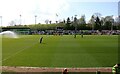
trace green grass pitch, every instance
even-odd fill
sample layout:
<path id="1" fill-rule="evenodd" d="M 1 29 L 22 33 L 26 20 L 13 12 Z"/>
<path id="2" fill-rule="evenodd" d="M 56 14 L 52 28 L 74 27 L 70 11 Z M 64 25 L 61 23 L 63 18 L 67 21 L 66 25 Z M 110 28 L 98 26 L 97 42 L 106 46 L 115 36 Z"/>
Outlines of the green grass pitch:
<path id="1" fill-rule="evenodd" d="M 83 39 L 79 34 L 76 39 L 75 39 L 73 35 L 54 36 L 52 35 L 21 35 L 20 38 L 15 39 L 13 38 L 2 38 L 2 65 L 5 66 L 21 66 L 40 67 L 71 67 L 69 68 L 78 67 L 110 67 L 117 63 L 118 59 L 118 36 L 116 35 L 112 36 L 104 35 L 85 35 Z M 39 38 L 43 36 L 44 38 L 43 37 L 43 42 L 41 45 L 39 42 Z"/>

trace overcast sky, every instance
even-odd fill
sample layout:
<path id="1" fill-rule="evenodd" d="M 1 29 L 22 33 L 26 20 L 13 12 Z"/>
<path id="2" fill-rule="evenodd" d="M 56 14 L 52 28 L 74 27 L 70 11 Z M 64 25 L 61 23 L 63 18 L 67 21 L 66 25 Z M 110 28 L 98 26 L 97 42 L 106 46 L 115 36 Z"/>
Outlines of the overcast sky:
<path id="1" fill-rule="evenodd" d="M 120 0 L 100 0 L 99 2 L 96 0 L 86 0 L 82 1 L 78 0 L 0 0 L 0 23 L 1 21 L 1 15 L 2 17 L 2 26 L 8 26 L 11 21 L 15 21 L 17 23 L 15 24 L 20 24 L 20 14 L 21 16 L 21 20 L 22 24 L 34 24 L 35 22 L 35 15 L 37 15 L 37 23 L 44 23 L 46 19 L 51 20 L 54 22 L 57 20 L 61 19 L 67 19 L 65 18 L 69 17 L 76 15 L 79 15 L 76 17 L 80 18 L 81 15 L 85 14 L 86 18 L 86 20 L 90 19 L 91 15 L 97 12 L 101 13 L 103 17 L 104 16 L 111 15 L 117 16 L 118 14 L 118 1 Z M 56 14 L 58 14 L 58 17 L 56 17 Z"/>

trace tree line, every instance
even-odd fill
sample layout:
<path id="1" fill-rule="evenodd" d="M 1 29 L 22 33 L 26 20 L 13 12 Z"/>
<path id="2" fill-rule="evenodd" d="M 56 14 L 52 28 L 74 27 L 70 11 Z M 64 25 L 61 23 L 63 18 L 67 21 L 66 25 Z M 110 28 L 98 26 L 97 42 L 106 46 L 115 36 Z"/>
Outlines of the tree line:
<path id="1" fill-rule="evenodd" d="M 120 30 L 120 23 L 119 18 L 115 18 L 114 20 L 113 16 L 108 16 L 102 17 L 100 13 L 94 13 L 91 17 L 89 21 L 87 22 L 86 23 L 86 19 L 85 15 L 83 15 L 79 18 L 77 18 L 77 15 L 70 17 L 69 16 L 66 20 L 64 19 L 65 20 L 58 22 L 57 20 L 56 23 L 53 24 L 52 21 L 47 22 L 49 21 L 48 20 L 44 22 L 46 22 L 46 24 L 42 24 L 38 23 L 40 24 L 25 25 L 21 25 L 7 26 L 7 28 L 12 28 L 10 27 L 17 28 L 26 27 L 31 29 L 34 30 L 55 30 L 57 26 L 58 27 L 63 27 L 64 30 Z"/>
<path id="2" fill-rule="evenodd" d="M 94 13 L 91 17 L 89 21 L 88 20 L 88 24 L 87 22 L 86 24 L 85 15 L 82 15 L 78 20 L 76 16 L 73 18 L 72 16 L 71 20 L 69 16 L 66 21 L 65 29 L 70 29 L 85 30 L 120 30 L 120 23 L 119 18 L 115 18 L 114 20 L 113 16 L 109 16 L 101 17 L 101 14 L 99 13 Z"/>

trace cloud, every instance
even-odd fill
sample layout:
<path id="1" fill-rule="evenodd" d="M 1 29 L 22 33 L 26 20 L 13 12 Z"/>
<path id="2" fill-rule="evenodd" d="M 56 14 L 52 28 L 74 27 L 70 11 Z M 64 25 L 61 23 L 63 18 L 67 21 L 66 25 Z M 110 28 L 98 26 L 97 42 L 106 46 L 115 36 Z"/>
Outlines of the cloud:
<path id="1" fill-rule="evenodd" d="M 56 19 L 56 13 L 59 14 L 68 10 L 69 10 L 69 4 L 64 0 L 43 0 L 45 1 L 41 0 L 37 0 L 36 3 L 37 1 L 35 9 L 33 12 L 35 12 L 32 14 L 38 15 L 40 18 L 41 16 L 40 21 L 42 17 L 42 21 L 43 19 L 46 20 L 47 19 L 55 21 Z M 38 17 L 38 19 L 39 19 L 39 18 Z"/>
<path id="2" fill-rule="evenodd" d="M 16 21 L 17 24 L 21 23 L 20 22 L 20 14 L 22 15 L 21 20 L 22 18 L 22 24 L 34 24 L 35 22 L 35 15 L 37 15 L 37 23 L 45 23 L 43 22 L 47 19 L 52 20 L 52 22 L 57 20 L 59 19 L 63 19 L 63 17 L 66 18 L 65 16 L 68 16 L 69 14 L 68 12 L 72 6 L 70 6 L 70 3 L 75 2 L 117 2 L 120 0 L 99 0 L 101 1 L 95 0 L 81 0 L 83 1 L 77 0 L 0 0 L 0 16 L 2 16 L 3 22 L 2 21 L 3 25 L 9 25 L 9 22 L 13 20 Z M 58 17 L 56 17 L 56 12 L 58 15 Z M 64 15 L 66 14 L 68 13 L 68 15 Z"/>
<path id="3" fill-rule="evenodd" d="M 64 11 L 64 12 L 68 10 L 69 8 L 69 4 L 65 1 L 67 0 L 1 0 L 0 5 L 0 16 L 4 17 L 3 18 L 3 25 L 8 25 L 11 20 L 17 20 L 17 24 L 19 23 L 18 21 L 20 20 L 20 16 L 18 15 L 23 15 L 21 16 L 22 20 L 22 23 L 25 24 L 33 24 L 34 22 L 34 18 L 35 20 L 34 16 L 37 15 L 37 20 L 38 22 L 42 22 L 46 19 L 49 19 L 55 21 L 56 17 L 55 15 L 56 13 L 60 13 Z"/>

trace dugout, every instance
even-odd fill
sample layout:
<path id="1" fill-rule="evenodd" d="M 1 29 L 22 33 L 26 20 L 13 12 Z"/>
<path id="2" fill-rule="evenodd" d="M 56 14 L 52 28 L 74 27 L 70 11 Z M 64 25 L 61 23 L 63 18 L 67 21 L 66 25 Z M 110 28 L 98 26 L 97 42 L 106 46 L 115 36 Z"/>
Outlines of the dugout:
<path id="1" fill-rule="evenodd" d="M 10 27 L 6 27 L 1 29 L 3 30 L 1 31 L 13 31 L 17 33 L 18 34 L 22 34 L 26 35 L 30 34 L 31 30 L 30 28 L 14 28 Z"/>

